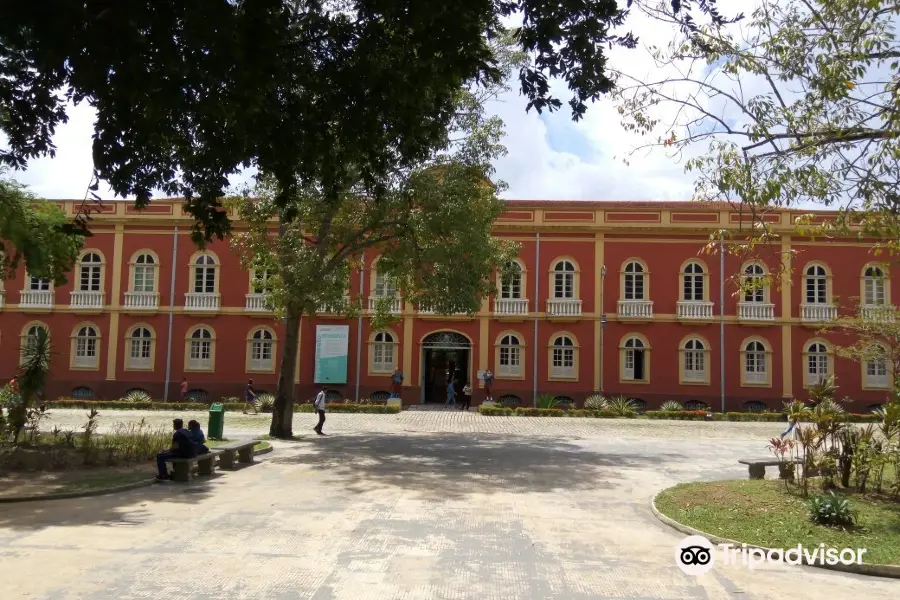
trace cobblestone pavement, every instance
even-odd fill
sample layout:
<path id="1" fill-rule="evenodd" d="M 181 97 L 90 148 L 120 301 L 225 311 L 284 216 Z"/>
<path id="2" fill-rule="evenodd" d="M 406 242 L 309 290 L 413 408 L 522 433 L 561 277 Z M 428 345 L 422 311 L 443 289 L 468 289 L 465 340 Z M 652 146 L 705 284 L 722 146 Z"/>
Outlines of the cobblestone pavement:
<path id="1" fill-rule="evenodd" d="M 747 424 L 626 423 L 567 419 L 509 419 L 433 413 L 424 418 L 406 413 L 400 416 L 329 415 L 327 438 L 306 434 L 312 415 L 297 415 L 298 442 L 275 442 L 275 450 L 255 465 L 186 485 L 169 483 L 115 495 L 4 506 L 0 511 L 0 581 L 2 598 L 90 598 L 122 600 L 143 598 L 288 599 L 493 599 L 686 598 L 767 600 L 771 598 L 897 598 L 900 583 L 800 567 L 768 566 L 752 571 L 740 566 L 719 566 L 699 579 L 685 575 L 674 566 L 674 546 L 683 536 L 658 522 L 648 508 L 654 493 L 679 481 L 746 476 L 736 457 L 761 454 L 767 430 L 751 442 Z M 238 435 L 263 428 L 251 419 Z M 720 440 L 730 431 L 743 440 Z"/>

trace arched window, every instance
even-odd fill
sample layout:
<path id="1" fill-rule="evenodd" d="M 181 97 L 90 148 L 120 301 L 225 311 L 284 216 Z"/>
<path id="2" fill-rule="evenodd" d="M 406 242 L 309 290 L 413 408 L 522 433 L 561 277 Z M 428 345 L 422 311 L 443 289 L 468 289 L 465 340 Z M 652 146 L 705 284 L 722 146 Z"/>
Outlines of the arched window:
<path id="1" fill-rule="evenodd" d="M 765 346 L 760 341 L 752 341 L 746 344 L 744 351 L 744 379 L 746 383 L 753 384 L 764 384 L 768 382 L 767 355 Z"/>
<path id="2" fill-rule="evenodd" d="M 132 331 L 129 337 L 128 366 L 131 369 L 147 369 L 149 370 L 153 368 L 153 336 L 151 332 L 147 327 L 137 326 Z"/>
<path id="3" fill-rule="evenodd" d="M 750 303 L 765 303 L 765 270 L 760 264 L 754 263 L 745 267 L 742 285 L 744 290 L 744 296 L 743 301 Z"/>
<path id="4" fill-rule="evenodd" d="M 642 340 L 636 337 L 632 337 L 627 339 L 624 345 L 623 379 L 633 381 L 644 381 L 646 377 L 646 363 L 645 346 Z"/>
<path id="5" fill-rule="evenodd" d="M 864 272 L 864 305 L 873 306 L 884 306 L 886 303 L 886 297 L 885 274 L 881 267 L 872 265 L 866 268 Z"/>
<path id="6" fill-rule="evenodd" d="M 213 356 L 214 340 L 210 331 L 204 327 L 198 327 L 191 333 L 189 341 L 188 368 L 192 370 L 212 370 L 213 366 Z"/>
<path id="7" fill-rule="evenodd" d="M 624 275 L 624 300 L 640 301 L 645 300 L 645 269 L 639 262 L 631 261 L 625 266 Z"/>
<path id="8" fill-rule="evenodd" d="M 806 304 L 827 304 L 827 275 L 824 267 L 820 265 L 811 265 L 806 269 L 805 276 L 805 298 Z"/>
<path id="9" fill-rule="evenodd" d="M 880 345 L 876 345 L 869 348 L 866 354 L 866 359 L 864 363 L 864 387 L 880 389 L 890 389 L 890 381 L 886 357 L 887 355 L 885 348 Z"/>
<path id="10" fill-rule="evenodd" d="M 807 348 L 807 358 L 806 362 L 807 366 L 807 385 L 814 385 L 820 383 L 829 375 L 828 352 L 825 344 L 818 342 L 813 342 Z"/>
<path id="11" fill-rule="evenodd" d="M 88 252 L 81 257 L 80 264 L 79 291 L 86 292 L 97 292 L 101 290 L 101 274 L 102 260 L 99 254 L 92 252 Z"/>
<path id="12" fill-rule="evenodd" d="M 98 337 L 96 329 L 93 326 L 87 325 L 78 328 L 75 338 L 75 346 L 73 354 L 73 366 L 80 368 L 96 368 L 98 364 Z"/>
<path id="13" fill-rule="evenodd" d="M 507 264 L 504 275 L 501 278 L 500 298 L 504 299 L 521 299 L 523 296 L 522 283 L 523 283 L 522 268 L 518 262 L 514 261 Z"/>
<path id="14" fill-rule="evenodd" d="M 258 329 L 251 335 L 250 351 L 249 370 L 254 371 L 269 372 L 274 371 L 274 337 L 271 331 L 267 329 Z"/>
<path id="15" fill-rule="evenodd" d="M 553 278 L 554 283 L 553 292 L 553 297 L 557 299 L 575 299 L 575 275 L 576 271 L 574 266 L 569 260 L 561 260 L 554 265 Z"/>
<path id="16" fill-rule="evenodd" d="M 552 346 L 551 367 L 551 377 L 571 379 L 577 377 L 576 366 L 576 348 L 572 339 L 566 335 L 560 335 L 554 341 Z"/>
<path id="17" fill-rule="evenodd" d="M 37 342 L 39 334 L 39 330 L 43 329 L 46 332 L 48 332 L 47 328 L 42 325 L 32 325 L 27 331 L 25 335 L 24 345 L 29 346 L 34 344 Z"/>
<path id="18" fill-rule="evenodd" d="M 394 369 L 395 359 L 395 341 L 393 335 L 388 332 L 377 332 L 373 338 L 372 347 L 372 371 L 380 373 L 392 373 Z"/>
<path id="19" fill-rule="evenodd" d="M 704 289 L 705 283 L 705 275 L 703 266 L 695 262 L 690 262 L 685 266 L 682 283 L 682 300 L 687 301 L 705 301 L 705 293 Z"/>
<path id="20" fill-rule="evenodd" d="M 157 266 L 156 261 L 153 255 L 148 253 L 141 253 L 136 258 L 133 266 L 132 291 L 136 293 L 156 293 L 156 270 Z"/>
<path id="21" fill-rule="evenodd" d="M 208 254 L 201 254 L 195 259 L 194 266 L 194 278 L 192 291 L 195 293 L 214 294 L 216 289 L 216 261 L 214 257 Z"/>
<path id="22" fill-rule="evenodd" d="M 506 334 L 501 337 L 499 345 L 499 349 L 497 373 L 498 377 L 521 377 L 523 373 L 522 368 L 521 343 L 517 335 L 513 334 Z"/>
<path id="23" fill-rule="evenodd" d="M 684 345 L 683 358 L 684 380 L 688 382 L 704 382 L 707 380 L 706 359 L 706 348 L 702 341 L 698 339 L 689 339 Z"/>

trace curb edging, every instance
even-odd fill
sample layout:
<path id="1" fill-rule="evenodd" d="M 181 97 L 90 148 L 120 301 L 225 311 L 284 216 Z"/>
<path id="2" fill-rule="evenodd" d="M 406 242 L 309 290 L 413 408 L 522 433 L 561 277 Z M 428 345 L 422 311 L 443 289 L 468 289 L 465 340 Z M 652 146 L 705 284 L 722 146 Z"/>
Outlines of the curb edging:
<path id="1" fill-rule="evenodd" d="M 859 565 L 855 564 L 848 565 L 840 564 L 831 565 L 811 562 L 802 556 L 803 565 L 811 567 L 860 575 L 875 576 L 887 578 L 900 579 L 900 566 L 865 563 Z M 717 544 L 728 544 L 739 547 L 744 545 L 748 548 L 754 548 L 769 552 L 771 548 L 751 544 L 713 535 L 681 523 L 661 513 L 656 506 L 656 498 L 666 489 L 662 490 L 651 498 L 650 505 L 653 515 L 663 523 L 676 530 L 689 535 L 697 535 L 705 537 L 711 542 Z"/>

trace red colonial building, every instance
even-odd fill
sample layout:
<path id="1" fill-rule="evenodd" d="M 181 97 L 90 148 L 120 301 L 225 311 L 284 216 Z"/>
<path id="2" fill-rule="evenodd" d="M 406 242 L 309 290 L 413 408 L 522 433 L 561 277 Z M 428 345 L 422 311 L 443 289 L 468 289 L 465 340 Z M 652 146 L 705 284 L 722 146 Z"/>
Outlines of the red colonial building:
<path id="1" fill-rule="evenodd" d="M 377 272 L 377 257 L 366 256 L 364 269 L 353 273 L 349 294 L 367 307 L 380 296 L 390 296 L 397 321 L 385 330 L 373 331 L 366 316 L 349 320 L 326 310 L 302 321 L 296 397 L 303 400 L 314 393 L 319 326 L 346 325 L 346 365 L 335 388 L 350 399 L 388 392 L 394 368 L 404 372 L 403 405 L 443 400 L 448 362 L 472 381 L 486 368 L 494 372 L 494 399 L 512 395 L 527 406 L 544 393 L 582 401 L 592 393 L 623 394 L 653 409 L 668 399 L 703 404 L 727 410 L 779 408 L 784 399 L 807 397 L 807 386 L 833 373 L 841 395 L 856 399 L 855 412 L 883 402 L 892 384 L 887 366 L 877 361 L 861 364 L 835 356 L 835 345 L 848 342 L 819 332 L 823 321 L 858 311 L 871 320 L 893 318 L 893 298 L 900 298 L 900 283 L 867 243 L 854 239 L 821 241 L 796 236 L 790 211 L 765 215 L 780 240 L 747 259 L 703 252 L 713 232 L 748 228 L 750 220 L 727 205 L 662 202 L 587 202 L 511 201 L 494 234 L 520 243 L 519 275 L 501 286 L 496 296 L 484 299 L 477 315 L 439 316 L 411 305 Z M 194 397 L 211 400 L 241 395 L 246 379 L 253 378 L 258 390 L 274 391 L 284 327 L 265 308 L 264 297 L 226 242 L 214 242 L 201 251 L 190 241 L 191 220 L 178 200 L 156 200 L 143 212 L 126 202 L 106 202 L 94 217 L 92 231 L 68 284 L 58 287 L 20 271 L 0 291 L 0 377 L 15 375 L 22 343 L 40 327 L 48 329 L 55 350 L 48 396 L 115 398 L 139 388 L 158 398 L 175 399 L 184 376 Z M 771 272 L 775 279 L 757 291 L 739 292 L 735 276 L 766 278 Z M 76 214 L 81 202 L 59 201 L 68 215 Z M 484 399 L 476 382 L 475 405 Z"/>

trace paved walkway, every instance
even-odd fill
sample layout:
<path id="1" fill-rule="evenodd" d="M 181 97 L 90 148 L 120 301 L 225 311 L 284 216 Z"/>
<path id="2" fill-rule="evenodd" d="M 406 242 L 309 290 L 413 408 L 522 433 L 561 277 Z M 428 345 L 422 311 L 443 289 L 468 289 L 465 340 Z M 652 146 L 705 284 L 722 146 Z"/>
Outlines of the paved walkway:
<path id="1" fill-rule="evenodd" d="M 331 436 L 280 443 L 256 465 L 190 485 L 165 484 L 112 496 L 6 506 L 0 509 L 0 558 L 3 598 L 90 598 L 124 600 L 133 598 L 312 599 L 489 599 L 690 598 L 767 600 L 771 598 L 896 598 L 900 583 L 799 567 L 718 567 L 698 579 L 682 574 L 674 565 L 674 546 L 683 536 L 659 523 L 649 511 L 649 500 L 657 491 L 678 481 L 745 476 L 734 459 L 748 453 L 761 454 L 768 431 L 748 441 L 748 424 L 621 422 L 565 419 L 483 418 L 473 415 L 430 413 L 429 415 L 330 415 Z M 298 415 L 296 430 L 303 435 L 312 415 Z M 251 422 L 236 434 L 263 428 Z M 731 431 L 740 440 L 720 440 Z"/>

